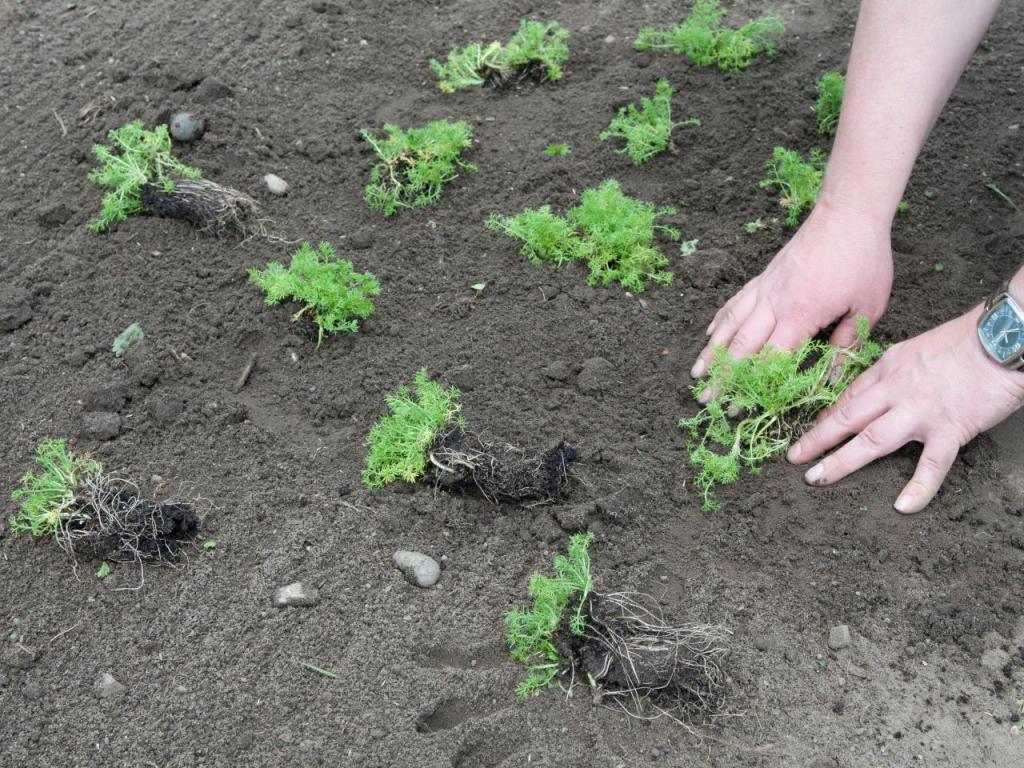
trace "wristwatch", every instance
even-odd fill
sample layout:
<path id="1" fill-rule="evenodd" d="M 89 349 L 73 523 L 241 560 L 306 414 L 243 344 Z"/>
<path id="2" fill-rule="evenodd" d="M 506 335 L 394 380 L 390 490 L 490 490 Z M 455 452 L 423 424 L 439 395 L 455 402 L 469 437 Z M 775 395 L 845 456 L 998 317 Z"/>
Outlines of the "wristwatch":
<path id="1" fill-rule="evenodd" d="M 1018 369 L 1024 366 L 1024 311 L 1014 298 L 1008 294 L 1008 284 L 1006 282 L 986 300 L 984 311 L 978 322 L 978 334 L 983 347 L 987 354 L 1002 366 L 1011 369 Z"/>

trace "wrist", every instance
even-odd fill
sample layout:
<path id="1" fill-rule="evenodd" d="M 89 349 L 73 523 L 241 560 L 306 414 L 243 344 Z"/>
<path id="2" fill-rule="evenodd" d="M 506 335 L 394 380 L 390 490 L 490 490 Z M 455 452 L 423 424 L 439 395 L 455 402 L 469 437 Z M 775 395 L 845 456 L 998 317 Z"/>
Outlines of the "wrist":
<path id="1" fill-rule="evenodd" d="M 867 200 L 858 195 L 830 188 L 826 180 L 812 213 L 821 211 L 820 215 L 848 222 L 862 231 L 867 231 L 879 239 L 889 240 L 895 208 L 887 212 L 875 201 Z"/>

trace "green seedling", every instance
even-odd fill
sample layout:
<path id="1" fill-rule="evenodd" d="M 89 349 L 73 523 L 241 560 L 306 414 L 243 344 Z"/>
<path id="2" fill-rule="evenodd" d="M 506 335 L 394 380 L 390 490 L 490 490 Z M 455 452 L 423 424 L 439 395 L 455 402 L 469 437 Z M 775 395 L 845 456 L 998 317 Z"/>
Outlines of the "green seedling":
<path id="1" fill-rule="evenodd" d="M 212 551 L 216 549 L 219 543 L 216 540 L 208 539 L 203 541 L 202 546 L 203 550 L 208 551 Z"/>
<path id="2" fill-rule="evenodd" d="M 692 239 L 681 243 L 679 251 L 681 257 L 685 258 L 693 255 L 697 251 L 699 243 L 699 239 Z"/>
<path id="3" fill-rule="evenodd" d="M 835 136 L 839 120 L 845 84 L 845 77 L 838 72 L 825 73 L 816 83 L 818 95 L 814 110 L 818 123 L 819 133 L 828 136 Z"/>
<path id="4" fill-rule="evenodd" d="M 159 125 L 152 131 L 146 130 L 142 121 L 138 120 L 108 132 L 109 145 L 93 145 L 92 153 L 100 163 L 99 167 L 89 172 L 88 179 L 96 183 L 114 188 L 105 194 L 101 215 L 90 223 L 89 228 L 94 234 L 106 231 L 112 224 L 126 219 L 130 215 L 143 211 L 145 207 L 140 199 L 143 184 L 159 184 L 168 192 L 174 192 L 175 178 L 199 179 L 202 172 L 179 161 L 171 155 L 171 139 L 166 125 Z"/>
<path id="5" fill-rule="evenodd" d="M 120 359 L 129 347 L 143 339 L 145 335 L 141 326 L 137 323 L 132 323 L 116 337 L 112 345 L 112 354 Z"/>
<path id="6" fill-rule="evenodd" d="M 908 214 L 909 210 L 909 206 L 908 202 L 904 200 L 898 203 L 896 209 L 896 214 L 902 216 Z"/>
<path id="7" fill-rule="evenodd" d="M 21 479 L 21 485 L 12 494 L 12 499 L 20 504 L 20 509 L 10 520 L 11 531 L 16 534 L 28 533 L 35 536 L 52 536 L 69 555 L 85 554 L 100 557 L 119 555 L 140 563 L 144 560 L 174 560 L 182 546 L 194 540 L 198 527 L 197 518 L 191 505 L 175 502 L 151 503 L 140 498 L 135 484 L 128 480 L 105 474 L 99 462 L 77 456 L 68 451 L 64 440 L 47 438 L 40 443 L 35 454 L 38 471 L 28 471 Z"/>
<path id="8" fill-rule="evenodd" d="M 295 665 L 307 669 L 330 679 L 337 679 L 337 673 L 296 657 L 291 657 L 290 662 Z"/>
<path id="9" fill-rule="evenodd" d="M 744 229 L 747 234 L 752 235 L 769 227 L 769 223 L 765 222 L 762 218 L 758 218 L 745 224 Z"/>
<path id="10" fill-rule="evenodd" d="M 23 644 L 25 637 L 24 623 L 20 617 L 14 616 L 11 620 L 13 628 L 8 637 L 10 642 L 16 644 Z"/>
<path id="11" fill-rule="evenodd" d="M 364 199 L 371 208 L 384 211 L 385 216 L 391 216 L 400 208 L 421 208 L 439 199 L 444 185 L 456 179 L 461 171 L 476 172 L 475 166 L 460 159 L 462 152 L 471 147 L 473 129 L 468 123 L 439 120 L 420 128 L 413 128 L 406 131 L 391 123 L 384 126 L 385 137 L 376 137 L 367 130 L 363 130 L 362 137 L 375 151 L 380 161 L 371 170 L 371 181 L 365 190 Z"/>
<path id="12" fill-rule="evenodd" d="M 545 149 L 545 154 L 549 157 L 560 157 L 569 155 L 571 152 L 571 148 L 569 144 L 565 143 L 557 143 L 548 145 Z"/>
<path id="13" fill-rule="evenodd" d="M 362 479 L 367 488 L 379 488 L 396 481 L 413 482 L 424 479 L 448 490 L 475 490 L 491 501 L 561 498 L 569 489 L 568 464 L 575 459 L 575 450 L 561 443 L 546 453 L 536 456 L 528 456 L 514 446 L 489 444 L 468 432 L 457 401 L 460 393 L 456 387 L 445 388 L 430 378 L 425 368 L 415 375 L 413 390 L 403 386 L 385 399 L 388 410 L 371 430 L 367 440 L 369 447 Z"/>
<path id="14" fill-rule="evenodd" d="M 659 80 L 656 85 L 654 98 L 643 97 L 639 106 L 631 104 L 621 108 L 617 116 L 599 136 L 601 142 L 614 137 L 624 139 L 626 143 L 624 147 L 616 151 L 621 154 L 627 154 L 635 165 L 641 165 L 666 150 L 677 151 L 670 137 L 677 126 L 700 126 L 700 120 L 692 117 L 679 123 L 673 123 L 671 113 L 671 98 L 674 92 L 667 80 Z"/>
<path id="15" fill-rule="evenodd" d="M 290 265 L 286 268 L 278 262 L 270 262 L 264 270 L 249 269 L 249 279 L 266 293 L 265 303 L 275 305 L 287 300 L 295 301 L 303 305 L 292 317 L 293 322 L 308 313 L 318 328 L 317 347 L 321 345 L 325 333 L 356 332 L 359 328 L 359 322 L 374 312 L 374 304 L 371 298 L 380 294 L 380 286 L 373 274 L 355 272 L 352 262 L 336 257 L 333 246 L 327 242 L 320 242 L 315 248 L 305 241 L 292 256 Z"/>
<path id="16" fill-rule="evenodd" d="M 692 388 L 695 397 L 707 392 L 714 393 L 708 403 L 694 417 L 681 419 L 678 425 L 690 434 L 689 458 L 699 470 L 696 483 L 702 494 L 705 510 L 717 510 L 718 504 L 712 499 L 714 487 L 736 481 L 742 466 L 756 473 L 765 461 L 785 451 L 793 440 L 807 427 L 818 412 L 832 405 L 853 380 L 876 361 L 882 352 L 880 345 L 869 340 L 868 320 L 859 317 L 857 340 L 848 348 L 838 348 L 810 338 L 793 351 L 778 350 L 767 346 L 758 354 L 734 361 L 725 348 L 717 348 L 707 376 Z"/>
<path id="17" fill-rule="evenodd" d="M 471 43 L 463 48 L 453 47 L 444 64 L 432 58 L 430 64 L 438 78 L 438 88 L 447 94 L 459 89 L 489 85 L 499 87 L 514 85 L 531 78 L 541 82 L 560 80 L 562 73 L 562 65 L 567 59 L 570 52 L 565 42 L 569 33 L 556 22 L 545 23 L 529 20 L 522 20 L 516 33 L 505 45 L 495 41 L 489 44 Z"/>
<path id="18" fill-rule="evenodd" d="M 1015 212 L 1020 213 L 1021 211 L 1020 207 L 1004 192 L 993 182 L 985 183 L 986 190 L 987 189 L 1013 209 Z"/>
<path id="19" fill-rule="evenodd" d="M 582 195 L 579 205 L 569 210 L 564 218 L 553 214 L 549 206 L 526 210 L 517 216 L 507 217 L 493 212 L 485 223 L 489 228 L 525 242 L 520 252 L 534 263 L 551 262 L 557 268 L 570 261 L 584 261 L 589 268 L 588 285 L 607 285 L 615 281 L 630 291 L 643 292 L 646 282 L 670 283 L 674 276 L 665 270 L 668 260 L 653 243 L 655 232 L 660 230 L 674 240 L 680 239 L 679 230 L 655 223 L 656 218 L 675 214 L 674 208 L 657 209 L 651 204 L 625 196 L 616 180 L 606 180 L 596 189 L 588 189 Z"/>
<path id="20" fill-rule="evenodd" d="M 671 28 L 656 29 L 651 27 L 642 28 L 635 43 L 636 50 L 666 49 L 685 56 L 698 66 L 706 67 L 716 65 L 722 70 L 732 72 L 744 70 L 761 54 L 771 56 L 776 53 L 774 38 L 782 34 L 785 28 L 781 19 L 774 14 L 759 17 L 738 29 L 723 27 L 722 22 L 727 13 L 717 0 L 696 0 L 690 15 L 685 21 Z"/>
<path id="21" fill-rule="evenodd" d="M 711 715 L 720 707 L 723 697 L 724 675 L 718 664 L 727 651 L 718 644 L 726 633 L 719 627 L 693 624 L 673 626 L 665 620 L 654 598 L 635 592 L 603 592 L 596 590 L 589 552 L 593 533 L 571 535 L 565 555 L 556 555 L 552 575 L 533 574 L 529 583 L 530 608 L 516 608 L 505 614 L 506 642 L 512 658 L 526 666 L 526 677 L 515 690 L 524 699 L 556 684 L 570 689 L 583 680 L 630 714 L 647 720 L 663 715 L 689 719 Z"/>
<path id="22" fill-rule="evenodd" d="M 108 562 L 104 561 L 97 570 L 95 574 L 96 578 L 102 580 L 109 576 L 112 572 L 112 568 Z"/>
<path id="23" fill-rule="evenodd" d="M 774 147 L 772 159 L 767 164 L 767 177 L 759 183 L 760 188 L 773 187 L 778 189 L 780 197 L 780 204 L 786 211 L 786 222 L 791 226 L 796 226 L 805 210 L 810 210 L 814 205 L 820 193 L 824 176 L 825 156 L 820 149 L 812 149 L 808 161 L 804 161 L 797 152 L 781 147 Z"/>
<path id="24" fill-rule="evenodd" d="M 145 212 L 185 221 L 202 230 L 217 235 L 239 234 L 247 237 L 266 234 L 265 223 L 260 217 L 257 203 L 245 194 L 201 178 L 201 171 L 177 160 L 171 153 L 171 141 L 166 125 L 159 125 L 152 131 L 147 130 L 139 119 L 108 133 L 109 145 L 95 145 L 91 150 L 100 165 L 88 173 L 88 180 L 113 189 L 104 195 L 102 212 L 89 225 L 90 232 L 101 233 L 133 214 Z"/>

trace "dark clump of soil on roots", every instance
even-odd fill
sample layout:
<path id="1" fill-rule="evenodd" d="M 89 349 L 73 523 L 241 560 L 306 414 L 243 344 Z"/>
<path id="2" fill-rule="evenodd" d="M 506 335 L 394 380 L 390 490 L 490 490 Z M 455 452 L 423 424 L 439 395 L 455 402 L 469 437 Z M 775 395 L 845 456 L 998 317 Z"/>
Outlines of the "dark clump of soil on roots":
<path id="1" fill-rule="evenodd" d="M 543 454 L 530 456 L 514 446 L 489 444 L 456 425 L 440 433 L 429 450 L 430 464 L 427 477 L 439 486 L 449 490 L 475 490 L 492 502 L 504 501 L 555 500 L 563 498 L 571 490 L 569 466 L 577 457 L 576 449 L 562 442 Z"/>
<path id="2" fill-rule="evenodd" d="M 591 593 L 586 596 L 582 614 L 586 625 L 583 634 L 572 633 L 567 621 L 552 639 L 561 656 L 571 663 L 571 675 L 599 688 L 603 697 L 636 718 L 647 719 L 668 716 L 686 723 L 703 722 L 721 710 L 725 697 L 725 676 L 719 664 L 728 652 L 722 643 L 726 632 L 718 627 L 694 624 L 672 626 L 667 623 L 652 597 L 632 593 Z M 571 606 L 569 615 L 573 615 L 579 606 L 578 600 Z"/>
<path id="3" fill-rule="evenodd" d="M 71 554 L 97 558 L 122 557 L 136 562 L 149 561 L 175 561 L 184 547 L 193 543 L 198 533 L 198 518 L 192 505 L 180 502 L 152 502 L 140 498 L 134 486 L 129 482 L 103 477 L 92 486 L 90 499 L 80 504 L 75 519 L 88 521 L 69 526 L 58 533 L 58 542 Z"/>
<path id="4" fill-rule="evenodd" d="M 158 184 L 146 183 L 141 186 L 140 200 L 157 216 L 185 221 L 201 231 L 217 236 L 239 236 L 246 237 L 266 235 L 265 222 L 260 218 L 258 203 L 246 194 L 205 179 L 175 181 L 171 191 Z"/>
<path id="5" fill-rule="evenodd" d="M 541 62 L 532 61 L 508 71 L 489 68 L 484 77 L 486 84 L 491 87 L 499 90 L 517 87 L 525 82 L 531 81 L 538 84 L 546 82 L 548 78 L 547 67 Z"/>

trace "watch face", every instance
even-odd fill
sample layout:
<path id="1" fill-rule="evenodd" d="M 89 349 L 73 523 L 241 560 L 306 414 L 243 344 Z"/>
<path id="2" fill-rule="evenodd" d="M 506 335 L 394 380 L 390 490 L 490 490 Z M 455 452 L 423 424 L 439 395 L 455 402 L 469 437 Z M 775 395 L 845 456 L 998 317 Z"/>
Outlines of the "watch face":
<path id="1" fill-rule="evenodd" d="M 998 303 L 985 318 L 979 328 L 981 338 L 986 347 L 993 356 L 1002 362 L 1006 362 L 1012 358 L 1021 354 L 1021 349 L 1024 345 L 1024 321 L 1010 304 L 1005 300 Z"/>

